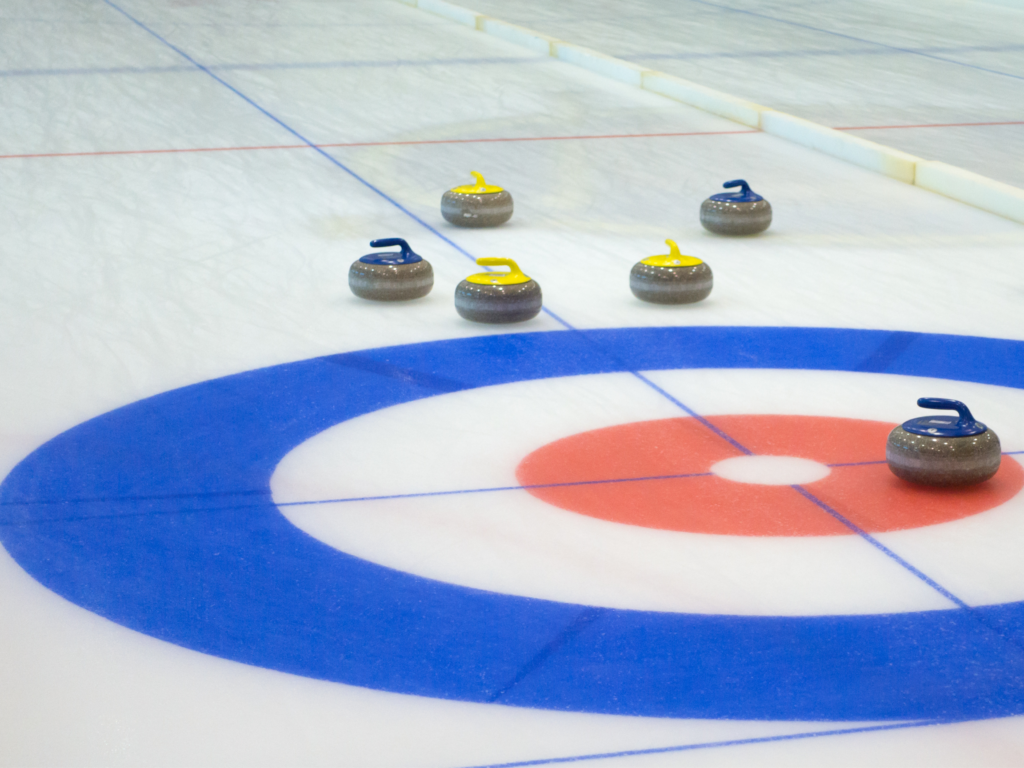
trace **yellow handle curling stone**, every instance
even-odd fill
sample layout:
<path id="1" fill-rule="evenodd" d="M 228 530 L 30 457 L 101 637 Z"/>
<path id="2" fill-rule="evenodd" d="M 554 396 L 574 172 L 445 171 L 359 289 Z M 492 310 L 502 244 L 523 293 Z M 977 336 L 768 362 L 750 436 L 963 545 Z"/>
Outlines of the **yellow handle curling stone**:
<path id="1" fill-rule="evenodd" d="M 454 225 L 466 227 L 493 227 L 504 223 L 511 218 L 513 211 L 513 203 L 511 194 L 501 187 L 487 184 L 482 174 L 473 170 L 471 174 L 475 180 L 475 184 L 455 187 L 444 193 L 441 203 L 441 213 L 446 220 Z"/>
<path id="2" fill-rule="evenodd" d="M 686 304 L 701 301 L 709 295 L 713 286 L 713 275 L 710 267 L 699 258 L 682 255 L 675 241 L 665 240 L 671 250 L 669 254 L 651 256 L 635 264 L 630 272 L 630 289 L 636 297 L 644 301 L 661 304 Z"/>
<path id="3" fill-rule="evenodd" d="M 504 323 L 521 322 L 535 317 L 542 309 L 542 292 L 539 284 L 523 273 L 514 260 L 503 258 L 480 258 L 475 261 L 481 266 L 504 266 L 509 268 L 509 272 L 484 272 L 471 275 L 457 285 L 455 293 L 455 307 L 460 316 L 471 321 L 486 323 Z"/>

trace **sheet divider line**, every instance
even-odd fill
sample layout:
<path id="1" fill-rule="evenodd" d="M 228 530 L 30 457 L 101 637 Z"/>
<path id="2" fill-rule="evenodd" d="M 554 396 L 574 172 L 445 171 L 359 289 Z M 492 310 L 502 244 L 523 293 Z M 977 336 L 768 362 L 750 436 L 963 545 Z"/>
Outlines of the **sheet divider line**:
<path id="1" fill-rule="evenodd" d="M 899 723 L 805 732 L 770 736 L 707 742 L 675 746 L 590 754 L 556 758 L 541 759 L 475 766 L 474 768 L 526 768 L 530 766 L 551 765 L 555 764 L 668 753 L 703 749 L 720 748 L 753 744 L 797 740 L 831 736 L 911 728 L 947 724 L 944 720 L 933 719 Z"/>

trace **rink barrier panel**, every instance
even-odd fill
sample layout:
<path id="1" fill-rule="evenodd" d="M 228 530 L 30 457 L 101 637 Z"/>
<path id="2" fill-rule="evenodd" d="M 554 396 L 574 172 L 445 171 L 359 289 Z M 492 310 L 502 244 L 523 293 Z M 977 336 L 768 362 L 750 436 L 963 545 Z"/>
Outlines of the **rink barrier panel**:
<path id="1" fill-rule="evenodd" d="M 483 15 L 466 8 L 441 0 L 418 0 L 418 2 L 409 2 L 405 0 L 400 0 L 405 3 L 463 25 L 479 29 L 478 22 Z"/>
<path id="2" fill-rule="evenodd" d="M 483 16 L 477 19 L 477 29 L 505 41 L 525 47 L 535 52 L 550 56 L 556 55 L 554 46 L 561 42 L 555 38 L 535 32 L 523 27 L 490 17 Z"/>
<path id="3" fill-rule="evenodd" d="M 761 115 L 767 108 L 675 76 L 652 70 L 648 70 L 643 74 L 642 85 L 644 89 L 714 114 L 755 129 L 761 128 Z"/>
<path id="4" fill-rule="evenodd" d="M 584 68 L 595 73 L 657 94 L 887 176 L 1020 223 L 1024 223 L 1024 190 L 939 161 L 931 161 L 792 115 L 774 110 L 684 79 L 654 70 L 478 13 L 445 0 L 397 0 L 402 3 L 443 17 L 506 41 Z"/>
<path id="5" fill-rule="evenodd" d="M 653 71 L 644 67 L 613 57 L 601 53 L 585 47 L 559 41 L 551 44 L 553 55 L 559 59 L 585 68 L 593 72 L 639 88 L 642 87 L 644 75 Z"/>
<path id="6" fill-rule="evenodd" d="M 915 184 L 916 166 L 922 159 L 906 153 L 786 113 L 766 110 L 760 113 L 760 129 L 764 132 L 787 140 L 910 184 Z"/>
<path id="7" fill-rule="evenodd" d="M 1024 190 L 940 161 L 919 161 L 916 170 L 916 184 L 925 189 L 960 201 L 1024 224 Z"/>

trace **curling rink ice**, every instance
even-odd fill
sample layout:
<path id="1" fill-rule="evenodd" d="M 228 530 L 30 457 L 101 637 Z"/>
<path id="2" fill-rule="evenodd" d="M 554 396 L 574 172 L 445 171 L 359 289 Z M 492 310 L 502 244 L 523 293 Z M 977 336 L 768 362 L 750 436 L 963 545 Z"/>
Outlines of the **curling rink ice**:
<path id="1" fill-rule="evenodd" d="M 0 766 L 520 766 L 1017 766 L 1024 754 L 1024 225 L 388 0 L 9 0 L 0 6 L 0 363 Z M 1024 7 L 976 2 L 803 4 L 520 2 L 479 1 L 474 10 L 650 66 L 929 158 L 1023 186 Z M 921 414 L 918 396 L 961 399 L 1002 438 L 1003 468 L 983 487 L 953 495 L 901 485 L 884 465 L 884 436 L 893 425 Z M 473 324 L 455 314 L 452 292 L 481 256 L 512 258 L 543 287 L 545 313 L 505 327 Z M 347 289 L 348 266 L 379 237 L 402 237 L 434 267 L 435 289 L 418 301 L 383 305 L 358 299 Z M 669 239 L 713 268 L 714 292 L 694 306 L 645 305 L 629 293 L 629 269 Z M 700 201 L 741 177 L 774 206 L 770 230 L 734 240 L 705 233 L 698 220 Z M 515 216 L 498 229 L 457 229 L 440 218 L 440 196 L 476 171 L 513 193 Z"/>
<path id="2" fill-rule="evenodd" d="M 1024 21 L 1017 0 L 1005 0 L 1001 3 L 954 1 L 896 3 L 855 0 L 833 4 L 826 12 L 816 3 L 693 0 L 683 3 L 637 0 L 625 20 L 613 3 L 567 0 L 563 2 L 480 0 L 473 9 L 651 68 L 672 74 L 929 159 L 942 160 L 1018 186 L 1024 186 L 1024 165 L 1017 159 L 1024 149 L 1019 102 L 1024 80 Z"/>

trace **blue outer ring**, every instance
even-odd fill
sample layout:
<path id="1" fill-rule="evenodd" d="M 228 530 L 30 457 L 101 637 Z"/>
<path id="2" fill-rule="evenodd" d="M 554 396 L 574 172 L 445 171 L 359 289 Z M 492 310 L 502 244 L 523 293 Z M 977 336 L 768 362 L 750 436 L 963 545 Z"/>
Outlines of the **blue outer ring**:
<path id="1" fill-rule="evenodd" d="M 23 461 L 0 486 L 0 538 L 18 563 L 44 585 L 69 600 L 124 626 L 191 649 L 289 673 L 408 694 L 552 709 L 669 717 L 858 720 L 917 718 L 973 718 L 1024 713 L 1024 603 L 889 615 L 782 617 L 677 614 L 604 609 L 484 592 L 409 575 L 334 550 L 290 525 L 269 498 L 269 477 L 287 451 L 335 423 L 388 406 L 444 393 L 529 379 L 635 370 L 702 368 L 775 368 L 881 372 L 944 378 L 1024 388 L 1024 342 L 980 338 L 838 329 L 689 327 L 535 333 L 479 337 L 367 350 L 261 369 L 175 390 L 107 413 L 56 437 Z"/>

